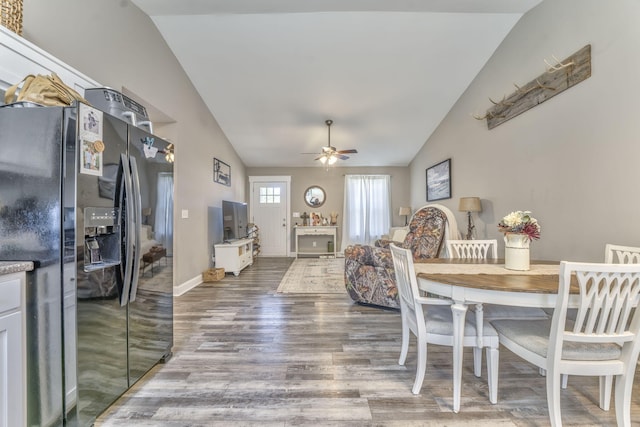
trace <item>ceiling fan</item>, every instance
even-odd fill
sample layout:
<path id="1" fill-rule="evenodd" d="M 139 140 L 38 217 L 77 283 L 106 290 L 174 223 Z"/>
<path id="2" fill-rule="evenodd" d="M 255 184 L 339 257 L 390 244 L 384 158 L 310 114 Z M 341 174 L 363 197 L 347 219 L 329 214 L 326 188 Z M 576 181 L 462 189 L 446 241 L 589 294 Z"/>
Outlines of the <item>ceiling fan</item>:
<path id="1" fill-rule="evenodd" d="M 330 135 L 330 128 L 333 123 L 333 120 L 326 120 L 325 123 L 328 128 L 328 142 L 327 146 L 322 147 L 320 156 L 313 160 L 319 160 L 323 164 L 333 165 L 338 159 L 345 160 L 350 158 L 344 154 L 353 154 L 357 153 L 357 149 L 337 150 L 335 147 L 331 146 Z M 311 154 L 316 154 L 314 153 L 308 153 Z"/>

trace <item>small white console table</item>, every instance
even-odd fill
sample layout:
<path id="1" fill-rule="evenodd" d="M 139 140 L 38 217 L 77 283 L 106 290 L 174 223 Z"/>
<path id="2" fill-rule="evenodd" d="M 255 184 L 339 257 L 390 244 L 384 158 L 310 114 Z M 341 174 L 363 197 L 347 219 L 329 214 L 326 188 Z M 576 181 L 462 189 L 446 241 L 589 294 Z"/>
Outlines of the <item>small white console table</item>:
<path id="1" fill-rule="evenodd" d="M 242 270 L 248 266 L 253 264 L 253 239 L 241 239 L 227 243 L 215 244 L 215 265 L 220 268 L 224 268 L 225 272 L 231 272 L 236 276 L 238 276 Z"/>
<path id="2" fill-rule="evenodd" d="M 337 257 L 337 226 L 294 226 L 296 249 L 296 258 L 301 255 L 306 255 L 329 256 Z M 318 242 L 312 237 L 329 237 L 333 243 L 333 251 L 328 251 L 327 242 L 323 239 L 318 247 Z M 313 240 L 313 246 L 309 248 L 305 245 L 301 245 L 301 238 L 308 240 Z"/>

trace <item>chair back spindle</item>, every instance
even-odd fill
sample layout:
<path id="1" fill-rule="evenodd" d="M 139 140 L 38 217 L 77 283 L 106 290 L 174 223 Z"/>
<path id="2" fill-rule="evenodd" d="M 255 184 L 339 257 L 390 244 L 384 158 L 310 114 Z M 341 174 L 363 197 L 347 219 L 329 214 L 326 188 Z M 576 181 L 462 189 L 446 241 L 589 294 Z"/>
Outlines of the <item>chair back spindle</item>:
<path id="1" fill-rule="evenodd" d="M 487 240 L 448 240 L 447 243 L 448 252 L 452 258 L 479 259 L 497 259 L 497 239 L 489 239 Z"/>
<path id="2" fill-rule="evenodd" d="M 605 262 L 608 263 L 633 264 L 640 263 L 640 248 L 634 247 L 610 244 L 606 244 L 605 249 Z"/>
<path id="3" fill-rule="evenodd" d="M 588 338 L 588 342 L 611 342 L 612 340 L 622 342 L 631 341 L 634 333 L 626 330 L 635 305 L 637 305 L 640 292 L 639 274 L 616 272 L 581 271 L 576 269 L 575 276 L 579 286 L 581 298 L 572 333 L 565 337 L 569 340 L 580 341 Z"/>

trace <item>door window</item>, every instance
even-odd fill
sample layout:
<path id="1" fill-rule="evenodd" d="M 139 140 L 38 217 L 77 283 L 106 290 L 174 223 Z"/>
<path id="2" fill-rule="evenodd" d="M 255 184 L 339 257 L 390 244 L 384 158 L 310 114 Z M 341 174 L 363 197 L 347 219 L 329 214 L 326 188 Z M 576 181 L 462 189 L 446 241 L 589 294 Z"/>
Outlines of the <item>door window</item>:
<path id="1" fill-rule="evenodd" d="M 265 187 L 261 186 L 259 190 L 259 204 L 280 204 L 281 200 L 281 187 Z"/>

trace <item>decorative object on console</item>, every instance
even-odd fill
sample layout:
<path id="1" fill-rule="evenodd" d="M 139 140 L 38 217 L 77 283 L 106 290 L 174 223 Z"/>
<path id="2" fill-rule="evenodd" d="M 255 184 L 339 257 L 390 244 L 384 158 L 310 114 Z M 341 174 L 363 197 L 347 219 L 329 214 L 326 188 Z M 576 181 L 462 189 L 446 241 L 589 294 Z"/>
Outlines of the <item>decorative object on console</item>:
<path id="1" fill-rule="evenodd" d="M 399 216 L 404 216 L 405 218 L 405 226 L 409 225 L 408 224 L 408 216 L 412 215 L 411 214 L 411 208 L 409 207 L 400 207 L 399 210 Z"/>
<path id="2" fill-rule="evenodd" d="M 321 215 L 315 212 L 314 211 L 311 215 L 311 225 L 313 226 L 317 226 L 322 225 L 322 219 Z"/>
<path id="3" fill-rule="evenodd" d="M 426 195 L 427 201 L 433 201 L 451 198 L 451 159 L 448 159 L 426 169 Z"/>
<path id="4" fill-rule="evenodd" d="M 303 220 L 303 226 L 308 226 L 309 215 L 308 215 L 306 211 L 299 217 Z"/>
<path id="5" fill-rule="evenodd" d="M 530 211 L 515 211 L 502 218 L 498 225 L 499 231 L 505 233 L 504 239 L 505 243 L 505 269 L 524 271 L 529 270 L 529 259 L 530 261 L 529 246 L 531 240 L 540 238 L 540 226 L 536 219 L 532 217 Z"/>
<path id="6" fill-rule="evenodd" d="M 464 197 L 460 198 L 459 205 L 459 211 L 463 212 L 467 212 L 468 226 L 466 237 L 465 236 L 466 240 L 473 240 L 473 231 L 475 227 L 472 220 L 472 212 L 481 212 L 482 210 L 480 198 L 476 197 Z"/>
<path id="7" fill-rule="evenodd" d="M 330 215 L 330 225 L 337 225 L 338 212 L 331 212 Z"/>
<path id="8" fill-rule="evenodd" d="M 224 162 L 214 157 L 214 181 L 223 185 L 231 186 L 230 166 Z"/>

